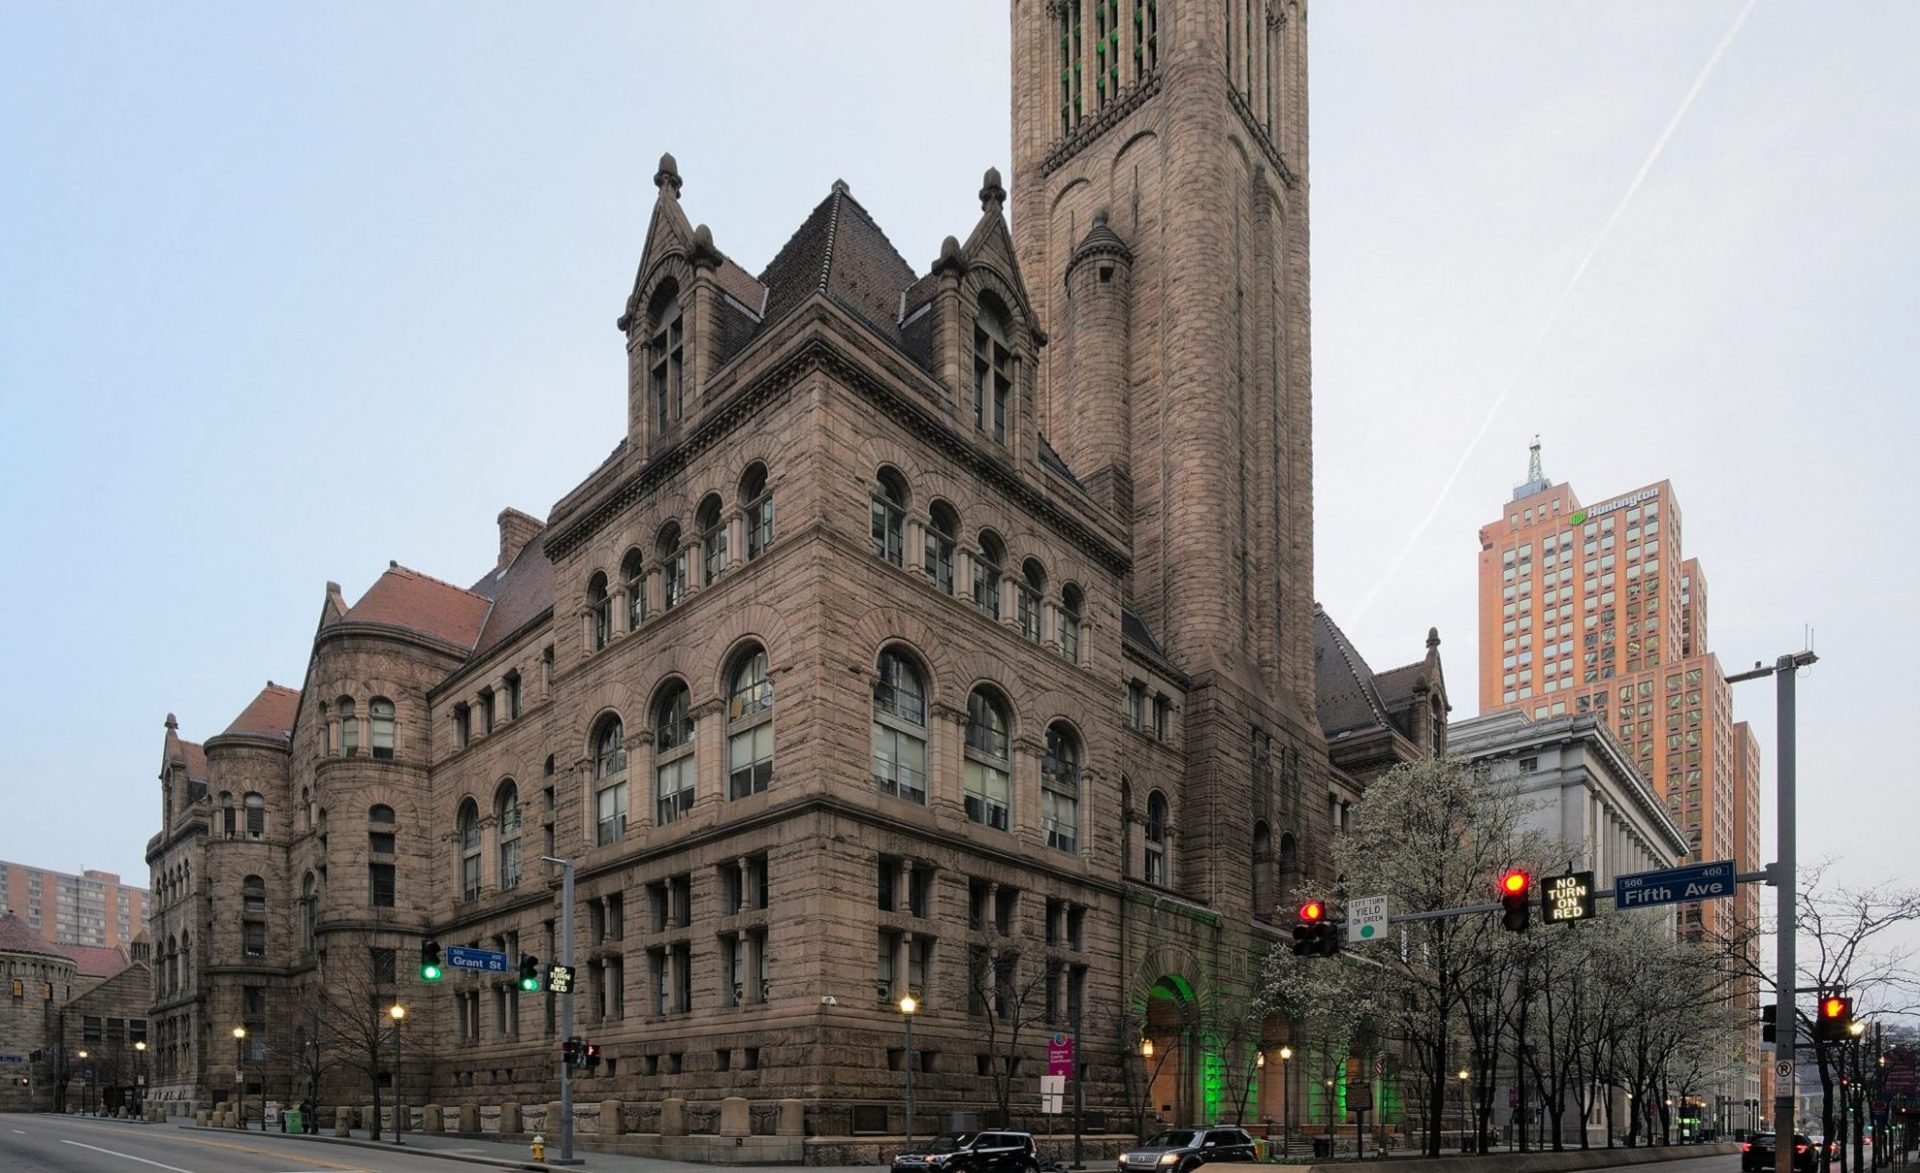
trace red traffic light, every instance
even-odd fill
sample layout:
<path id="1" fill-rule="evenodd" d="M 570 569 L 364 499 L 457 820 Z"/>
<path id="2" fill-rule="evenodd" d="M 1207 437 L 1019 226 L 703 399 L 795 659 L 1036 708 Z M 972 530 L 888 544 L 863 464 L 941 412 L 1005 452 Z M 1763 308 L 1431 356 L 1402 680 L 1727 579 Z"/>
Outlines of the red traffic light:
<path id="1" fill-rule="evenodd" d="M 1849 998 L 1831 996 L 1822 1000 L 1821 1009 L 1821 1015 L 1823 1019 L 1832 1020 L 1844 1020 L 1850 1016 L 1851 1002 Z"/>
<path id="2" fill-rule="evenodd" d="M 1325 908 L 1323 904 L 1317 901 L 1309 901 L 1301 907 L 1299 915 L 1301 920 L 1308 923 L 1316 923 L 1325 919 Z"/>
<path id="3" fill-rule="evenodd" d="M 1531 876 L 1526 871 L 1519 869 L 1512 869 L 1505 873 L 1500 880 L 1500 888 L 1503 895 L 1511 897 L 1516 896 L 1525 896 L 1531 885 Z"/>

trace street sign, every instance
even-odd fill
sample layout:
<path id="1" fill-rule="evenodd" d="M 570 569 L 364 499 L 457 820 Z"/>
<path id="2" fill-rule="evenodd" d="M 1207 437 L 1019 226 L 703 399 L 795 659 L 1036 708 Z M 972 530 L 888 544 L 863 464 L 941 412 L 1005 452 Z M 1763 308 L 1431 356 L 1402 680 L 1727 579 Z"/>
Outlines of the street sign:
<path id="1" fill-rule="evenodd" d="M 1054 1115 L 1061 1114 L 1063 1110 L 1065 1077 L 1056 1075 L 1041 1076 L 1041 1110 L 1043 1114 Z"/>
<path id="2" fill-rule="evenodd" d="M 1776 1077 L 1783 1080 L 1791 1080 L 1794 1073 L 1794 1066 L 1792 1062 L 1782 1060 L 1776 1063 L 1775 1068 Z"/>
<path id="3" fill-rule="evenodd" d="M 1377 939 L 1385 935 L 1388 921 L 1387 897 L 1383 895 L 1355 899 L 1348 903 L 1347 936 L 1348 942 L 1359 942 Z"/>
<path id="4" fill-rule="evenodd" d="M 571 986 L 573 979 L 573 968 L 562 965 L 555 964 L 547 966 L 547 987 L 553 994 L 571 994 Z"/>
<path id="5" fill-rule="evenodd" d="M 1373 1110 L 1373 1094 L 1371 1084 L 1362 1082 L 1348 1085 L 1345 1096 L 1346 1110 L 1351 1114 L 1369 1112 Z"/>
<path id="6" fill-rule="evenodd" d="M 1590 919 L 1595 915 L 1594 898 L 1594 872 L 1580 871 L 1545 878 L 1541 886 L 1543 921 L 1550 924 Z"/>
<path id="7" fill-rule="evenodd" d="M 445 967 L 452 969 L 459 969 L 485 973 L 505 973 L 508 969 L 508 954 L 501 952 L 461 947 L 448 947 L 445 951 Z"/>
<path id="8" fill-rule="evenodd" d="M 1074 1040 L 1063 1032 L 1057 1032 L 1050 1040 L 1047 1053 L 1047 1076 L 1069 1077 L 1073 1072 Z"/>
<path id="9" fill-rule="evenodd" d="M 1622 909 L 1647 907 L 1729 897 L 1733 896 L 1737 887 L 1735 863 L 1730 859 L 1663 870 L 1618 876 L 1615 882 L 1615 906 Z"/>
<path id="10" fill-rule="evenodd" d="M 17 1054 L 0 1054 L 0 1065 L 18 1065 L 25 1064 L 29 1061 L 26 1056 Z"/>

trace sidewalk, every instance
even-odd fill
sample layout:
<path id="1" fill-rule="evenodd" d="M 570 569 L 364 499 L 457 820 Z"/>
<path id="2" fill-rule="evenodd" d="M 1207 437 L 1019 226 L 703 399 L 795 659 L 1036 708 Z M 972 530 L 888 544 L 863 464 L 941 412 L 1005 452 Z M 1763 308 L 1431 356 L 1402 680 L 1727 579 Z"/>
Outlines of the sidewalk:
<path id="1" fill-rule="evenodd" d="M 576 1145 L 574 1156 L 583 1163 L 576 1166 L 555 1166 L 532 1161 L 527 1145 L 466 1136 L 408 1132 L 403 1135 L 402 1149 L 418 1154 L 442 1156 L 454 1161 L 500 1168 L 540 1170 L 581 1168 L 597 1173 L 715 1173 L 722 1170 L 743 1173 L 792 1173 L 802 1167 L 785 1165 L 712 1165 L 598 1152 Z M 382 1133 L 383 1139 L 373 1140 L 365 1129 L 354 1129 L 348 1138 L 334 1137 L 330 1128 L 320 1136 L 285 1134 L 283 1138 L 323 1146 L 346 1146 L 363 1149 L 395 1150 L 390 1131 Z M 876 1173 L 881 1167 L 819 1167 L 818 1173 Z M 228 1131 L 196 1128 L 192 1117 L 169 1116 L 168 1123 L 190 1131 Z M 559 1156 L 558 1137 L 548 1137 L 547 1155 L 550 1160 Z M 279 1132 L 268 1132 L 268 1136 L 281 1137 Z M 256 1126 L 252 1134 L 261 1135 Z"/>

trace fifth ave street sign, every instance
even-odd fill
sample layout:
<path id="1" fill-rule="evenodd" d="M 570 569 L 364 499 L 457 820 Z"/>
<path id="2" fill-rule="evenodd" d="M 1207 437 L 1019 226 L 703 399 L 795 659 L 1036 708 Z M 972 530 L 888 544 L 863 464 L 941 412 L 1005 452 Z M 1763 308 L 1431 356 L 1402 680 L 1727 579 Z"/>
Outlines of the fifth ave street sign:
<path id="1" fill-rule="evenodd" d="M 1735 864 L 1731 859 L 1690 865 L 1677 868 L 1618 876 L 1615 883 L 1616 908 L 1626 909 L 1731 897 L 1737 888 Z"/>
<path id="2" fill-rule="evenodd" d="M 1541 895 L 1544 923 L 1558 923 L 1589 919 L 1595 915 L 1594 898 L 1594 873 L 1589 870 L 1544 878 L 1541 887 Z"/>

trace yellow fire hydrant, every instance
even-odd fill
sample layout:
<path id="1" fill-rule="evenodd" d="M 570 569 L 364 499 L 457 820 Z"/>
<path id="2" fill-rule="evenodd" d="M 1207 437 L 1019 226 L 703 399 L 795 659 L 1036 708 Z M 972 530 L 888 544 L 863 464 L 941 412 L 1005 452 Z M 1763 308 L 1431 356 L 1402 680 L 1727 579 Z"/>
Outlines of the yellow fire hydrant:
<path id="1" fill-rule="evenodd" d="M 531 1142 L 530 1149 L 531 1159 L 535 1161 L 545 1161 L 545 1144 L 543 1135 L 536 1135 Z"/>

